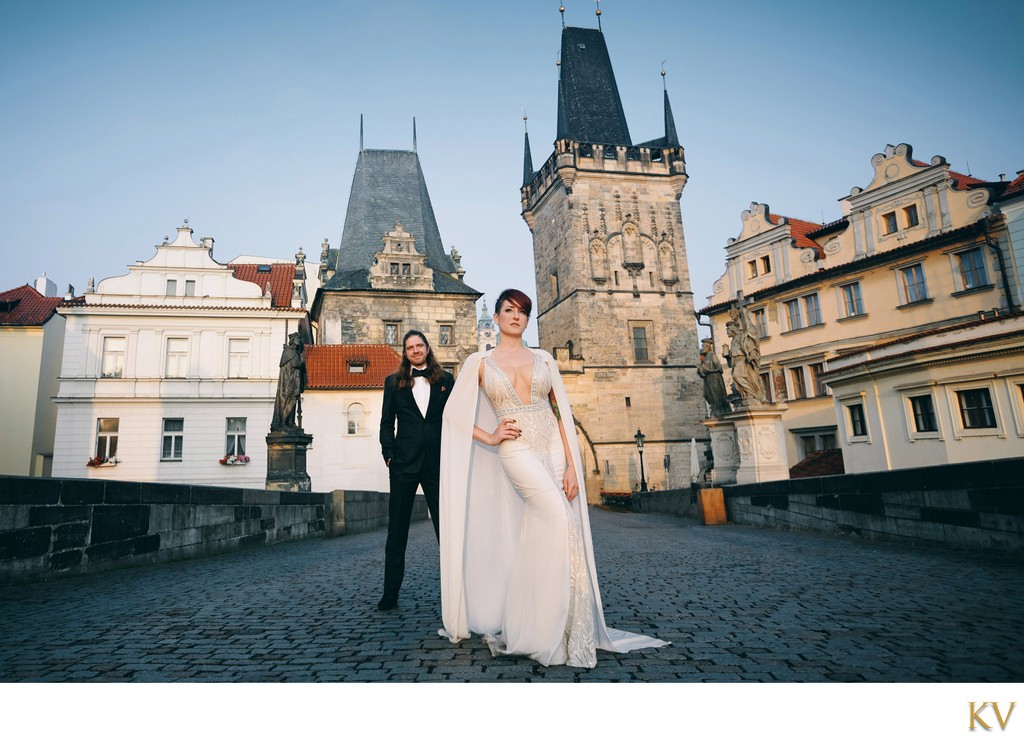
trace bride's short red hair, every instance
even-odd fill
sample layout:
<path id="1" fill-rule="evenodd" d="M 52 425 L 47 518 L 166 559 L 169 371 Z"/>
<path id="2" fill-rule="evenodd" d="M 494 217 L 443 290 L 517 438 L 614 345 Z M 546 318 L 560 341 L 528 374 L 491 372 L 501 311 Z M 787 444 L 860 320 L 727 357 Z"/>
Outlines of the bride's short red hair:
<path id="1" fill-rule="evenodd" d="M 529 296 L 517 289 L 506 289 L 498 296 L 495 308 L 496 315 L 504 302 L 509 301 L 517 307 L 529 318 L 532 311 L 532 302 Z"/>

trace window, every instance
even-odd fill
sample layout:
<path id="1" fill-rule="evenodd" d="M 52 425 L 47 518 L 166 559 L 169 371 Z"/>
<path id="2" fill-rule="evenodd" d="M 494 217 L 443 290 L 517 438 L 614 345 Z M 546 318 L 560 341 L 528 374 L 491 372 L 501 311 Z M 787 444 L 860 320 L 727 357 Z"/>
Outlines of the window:
<path id="1" fill-rule="evenodd" d="M 813 392 L 815 396 L 826 396 L 830 395 L 829 388 L 822 382 L 821 378 L 825 372 L 825 368 L 824 364 L 819 362 L 810 365 L 810 369 Z"/>
<path id="2" fill-rule="evenodd" d="M 166 296 L 175 296 L 177 292 L 177 281 L 174 279 L 168 279 L 166 282 Z"/>
<path id="3" fill-rule="evenodd" d="M 865 417 L 863 404 L 859 403 L 847 404 L 847 412 L 850 434 L 855 437 L 865 437 L 867 434 Z"/>
<path id="4" fill-rule="evenodd" d="M 358 403 L 352 403 L 347 410 L 347 435 L 358 435 L 363 433 L 364 416 L 365 414 L 364 407 Z"/>
<path id="5" fill-rule="evenodd" d="M 845 317 L 852 317 L 864 314 L 864 310 L 859 282 L 855 282 L 840 287 Z"/>
<path id="6" fill-rule="evenodd" d="M 786 307 L 788 330 L 792 331 L 803 328 L 800 306 L 798 298 L 785 302 Z"/>
<path id="7" fill-rule="evenodd" d="M 761 261 L 762 273 L 767 274 L 771 272 L 771 263 L 770 256 L 766 255 L 760 259 Z"/>
<path id="8" fill-rule="evenodd" d="M 918 263 L 898 270 L 902 281 L 903 304 L 911 304 L 923 301 L 929 298 L 922 265 Z"/>
<path id="9" fill-rule="evenodd" d="M 243 379 L 250 377 L 250 340 L 234 338 L 228 340 L 228 354 L 229 358 L 228 367 L 228 378 Z"/>
<path id="10" fill-rule="evenodd" d="M 988 285 L 987 271 L 982 251 L 979 247 L 955 254 L 959 274 L 960 290 L 969 290 Z"/>
<path id="11" fill-rule="evenodd" d="M 963 428 L 968 429 L 993 428 L 997 426 L 989 388 L 980 388 L 961 391 L 957 391 L 960 412 Z"/>
<path id="12" fill-rule="evenodd" d="M 104 337 L 103 344 L 102 364 L 101 377 L 106 378 L 122 378 L 124 370 L 126 342 L 125 337 Z"/>
<path id="13" fill-rule="evenodd" d="M 765 395 L 766 402 L 774 404 L 775 400 L 773 393 L 771 376 L 768 371 L 759 373 Z"/>
<path id="14" fill-rule="evenodd" d="M 185 280 L 185 297 L 195 297 L 196 284 L 195 280 Z"/>
<path id="15" fill-rule="evenodd" d="M 931 395 L 918 395 L 909 398 L 914 421 L 915 432 L 935 432 L 938 430 L 937 423 L 933 401 Z"/>
<path id="16" fill-rule="evenodd" d="M 403 276 L 411 276 L 411 264 L 407 263 L 403 263 L 401 271 Z"/>
<path id="17" fill-rule="evenodd" d="M 757 259 L 751 260 L 747 262 L 748 278 L 755 278 L 759 275 L 767 274 L 771 272 L 771 259 L 768 254 Z"/>
<path id="18" fill-rule="evenodd" d="M 246 418 L 242 417 L 229 418 L 226 421 L 226 455 L 241 456 L 245 455 L 246 431 Z"/>
<path id="19" fill-rule="evenodd" d="M 807 326 L 819 325 L 822 323 L 818 296 L 817 292 L 803 297 L 804 304 L 807 315 Z"/>
<path id="20" fill-rule="evenodd" d="M 188 358 L 188 339 L 182 338 L 168 338 L 166 345 L 166 378 L 183 378 L 187 377 Z"/>
<path id="21" fill-rule="evenodd" d="M 890 234 L 895 233 L 898 229 L 897 221 L 895 212 L 891 212 L 883 215 L 883 220 L 885 227 L 885 234 Z"/>
<path id="22" fill-rule="evenodd" d="M 355 361 L 348 361 L 348 372 L 352 374 L 363 374 L 366 370 L 367 363 L 362 361 L 357 362 Z"/>
<path id="23" fill-rule="evenodd" d="M 755 278 L 758 276 L 758 272 L 757 259 L 748 261 L 747 265 L 748 269 L 748 278 Z"/>
<path id="24" fill-rule="evenodd" d="M 813 453 L 825 450 L 834 450 L 838 448 L 835 430 L 828 428 L 810 428 L 793 431 L 799 440 L 800 458 L 804 458 Z"/>
<path id="25" fill-rule="evenodd" d="M 161 461 L 182 461 L 183 438 L 184 418 L 164 418 L 163 423 Z"/>
<path id="26" fill-rule="evenodd" d="M 393 345 L 397 344 L 397 340 L 398 324 L 394 323 L 385 323 L 384 328 L 384 339 L 386 344 Z"/>
<path id="27" fill-rule="evenodd" d="M 806 386 L 802 367 L 790 368 L 790 377 L 793 388 L 792 392 L 794 399 L 802 399 L 807 397 Z"/>
<path id="28" fill-rule="evenodd" d="M 907 227 L 917 226 L 919 223 L 918 210 L 916 204 L 904 208 L 904 211 Z"/>
<path id="29" fill-rule="evenodd" d="M 102 459 L 115 457 L 117 453 L 119 418 L 99 418 L 97 421 L 97 439 L 95 457 Z"/>
<path id="30" fill-rule="evenodd" d="M 441 324 L 439 327 L 439 346 L 453 346 L 453 325 L 449 324 Z"/>
<path id="31" fill-rule="evenodd" d="M 650 362 L 648 346 L 647 326 L 635 325 L 632 328 L 632 337 L 634 353 L 635 362 Z"/>
<path id="32" fill-rule="evenodd" d="M 391 275 L 399 275 L 399 263 L 390 263 L 389 266 Z"/>
<path id="33" fill-rule="evenodd" d="M 559 284 L 557 272 L 550 275 L 550 285 L 552 296 L 557 300 L 559 297 Z M 617 275 L 616 277 L 616 284 L 617 282 Z"/>
<path id="34" fill-rule="evenodd" d="M 760 339 L 768 337 L 767 319 L 764 307 L 752 311 L 752 315 L 756 331 Z"/>

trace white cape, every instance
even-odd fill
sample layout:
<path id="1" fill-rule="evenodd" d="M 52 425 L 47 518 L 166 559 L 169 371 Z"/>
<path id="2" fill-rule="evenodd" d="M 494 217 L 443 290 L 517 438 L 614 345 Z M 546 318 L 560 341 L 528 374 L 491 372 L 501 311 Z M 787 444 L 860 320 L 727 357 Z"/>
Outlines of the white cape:
<path id="1" fill-rule="evenodd" d="M 509 580 L 519 541 L 523 502 L 502 469 L 497 447 L 483 445 L 472 438 L 474 424 L 491 433 L 498 423 L 488 398 L 482 396 L 477 377 L 482 357 L 490 356 L 490 352 L 472 354 L 465 362 L 446 405 L 443 418 L 440 477 L 440 545 L 442 620 L 445 628 L 438 632 L 455 643 L 475 633 L 494 636 L 502 630 Z M 580 450 L 569 401 L 556 363 L 546 351 L 534 350 L 549 369 L 553 390 L 578 477 L 579 494 L 569 506 L 578 515 L 594 599 L 594 619 L 596 647 L 606 651 L 625 652 L 640 648 L 668 645 L 665 641 L 606 627 L 597 579 Z"/>

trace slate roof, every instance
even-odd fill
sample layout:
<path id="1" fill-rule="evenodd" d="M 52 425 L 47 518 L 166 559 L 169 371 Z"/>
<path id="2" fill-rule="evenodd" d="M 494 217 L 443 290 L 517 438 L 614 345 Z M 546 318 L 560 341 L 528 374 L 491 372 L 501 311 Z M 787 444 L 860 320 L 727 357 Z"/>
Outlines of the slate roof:
<path id="1" fill-rule="evenodd" d="M 385 378 L 397 370 L 402 359 L 392 347 L 382 344 L 338 344 L 336 345 L 311 345 L 306 347 L 307 388 L 321 390 L 343 390 L 383 388 Z M 349 362 L 365 363 L 364 373 L 349 372 Z"/>
<path id="2" fill-rule="evenodd" d="M 402 223 L 405 231 L 413 235 L 417 252 L 426 255 L 426 265 L 434 270 L 434 292 L 478 294 L 475 290 L 449 275 L 455 268 L 451 258 L 445 253 L 418 156 L 415 151 L 364 149 L 359 154 L 352 183 L 342 237 L 337 251 L 331 253 L 328 261 L 336 274 L 322 286 L 326 290 L 370 290 L 369 269 L 376 253 L 383 249 L 383 235 L 393 230 L 396 222 Z"/>
<path id="3" fill-rule="evenodd" d="M 574 27 L 565 27 L 562 32 L 558 90 L 558 114 L 557 139 L 568 138 L 582 143 L 632 145 L 611 62 L 603 34 L 600 30 Z"/>
<path id="4" fill-rule="evenodd" d="M 28 284 L 0 293 L 0 326 L 40 326 L 46 323 L 55 313 L 55 308 L 64 302 L 63 297 L 45 297 L 34 288 Z"/>
<path id="5" fill-rule="evenodd" d="M 291 307 L 291 303 L 295 270 L 295 265 L 286 263 L 269 264 L 270 272 L 259 272 L 261 266 L 266 268 L 268 264 L 227 264 L 233 270 L 235 278 L 243 281 L 257 283 L 264 293 L 269 283 L 273 307 Z"/>

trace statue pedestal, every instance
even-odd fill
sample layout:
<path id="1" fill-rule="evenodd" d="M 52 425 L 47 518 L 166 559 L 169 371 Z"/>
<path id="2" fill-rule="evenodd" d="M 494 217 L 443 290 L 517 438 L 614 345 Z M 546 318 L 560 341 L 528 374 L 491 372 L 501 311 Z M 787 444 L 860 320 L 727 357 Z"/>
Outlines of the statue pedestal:
<path id="1" fill-rule="evenodd" d="M 741 484 L 789 479 L 788 457 L 781 415 L 788 407 L 767 404 L 753 407 L 742 406 L 729 417 L 736 427 L 736 440 L 739 451 L 740 465 L 736 475 L 736 483 Z"/>
<path id="2" fill-rule="evenodd" d="M 735 426 L 729 418 L 712 418 L 701 422 L 709 428 L 714 466 L 713 472 L 713 484 L 735 484 L 740 461 L 740 455 L 737 447 Z"/>
<path id="3" fill-rule="evenodd" d="M 786 448 L 782 416 L 788 407 L 767 404 L 755 406 L 741 406 L 731 414 L 715 419 L 706 420 L 702 423 L 709 427 L 715 464 L 715 482 L 719 484 L 742 484 L 789 479 L 788 455 Z"/>
<path id="4" fill-rule="evenodd" d="M 311 491 L 311 480 L 307 472 L 306 452 L 314 438 L 298 429 L 274 430 L 266 436 L 268 452 L 268 464 L 266 486 L 267 490 L 300 491 L 307 492 Z"/>

